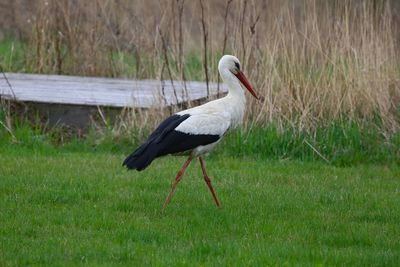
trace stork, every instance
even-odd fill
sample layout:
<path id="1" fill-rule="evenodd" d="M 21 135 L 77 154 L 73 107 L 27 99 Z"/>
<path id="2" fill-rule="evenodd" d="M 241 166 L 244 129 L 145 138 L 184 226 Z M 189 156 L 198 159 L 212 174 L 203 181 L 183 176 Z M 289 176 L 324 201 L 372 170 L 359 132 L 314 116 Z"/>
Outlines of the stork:
<path id="1" fill-rule="evenodd" d="M 257 99 L 259 99 L 241 70 L 241 66 L 239 61 L 236 57 L 229 55 L 225 55 L 219 60 L 218 69 L 222 79 L 229 89 L 228 94 L 224 97 L 204 104 L 199 106 L 178 112 L 164 120 L 153 132 L 146 141 L 124 160 L 123 165 L 130 169 L 134 169 L 141 171 L 150 165 L 153 160 L 159 157 L 170 154 L 187 155 L 187 159 L 177 174 L 171 190 L 164 203 L 163 208 L 164 210 L 169 202 L 183 176 L 186 169 L 194 158 L 198 158 L 200 163 L 204 179 L 218 208 L 220 203 L 207 173 L 203 156 L 212 150 L 228 131 L 239 126 L 242 122 L 245 110 L 246 99 L 241 84 Z"/>

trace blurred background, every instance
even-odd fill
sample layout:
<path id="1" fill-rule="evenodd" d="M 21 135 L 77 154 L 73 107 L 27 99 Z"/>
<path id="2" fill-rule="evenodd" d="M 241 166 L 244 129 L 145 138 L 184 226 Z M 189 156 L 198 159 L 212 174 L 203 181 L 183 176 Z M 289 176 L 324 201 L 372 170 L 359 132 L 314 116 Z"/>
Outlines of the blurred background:
<path id="1" fill-rule="evenodd" d="M 247 130 L 256 125 L 264 128 L 273 125 L 277 133 L 289 129 L 294 134 L 308 133 L 315 137 L 320 129 L 335 124 L 364 129 L 374 129 L 374 133 L 392 144 L 400 125 L 400 0 L 337 0 L 333 1 L 313 0 L 229 0 L 225 1 L 213 0 L 186 1 L 182 0 L 115 0 L 80 1 L 76 0 L 2 0 L 0 4 L 0 62 L 2 71 L 133 78 L 138 79 L 219 81 L 217 64 L 222 54 L 233 54 L 239 58 L 249 79 L 264 100 L 261 104 L 250 100 L 245 125 Z M 150 128 L 172 111 L 160 111 L 149 120 L 140 119 Z M 325 133 L 325 137 L 335 139 L 334 134 Z M 126 122 L 122 128 L 130 128 Z M 359 130 L 360 135 L 367 131 Z"/>

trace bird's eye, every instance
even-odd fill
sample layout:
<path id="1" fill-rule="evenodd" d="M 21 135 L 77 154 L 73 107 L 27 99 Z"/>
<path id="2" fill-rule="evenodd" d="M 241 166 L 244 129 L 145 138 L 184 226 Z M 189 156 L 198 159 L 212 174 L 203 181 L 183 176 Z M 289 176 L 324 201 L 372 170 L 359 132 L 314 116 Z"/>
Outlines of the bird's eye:
<path id="1" fill-rule="evenodd" d="M 237 62 L 235 62 L 235 67 L 236 65 L 237 70 L 240 70 L 240 64 Z"/>

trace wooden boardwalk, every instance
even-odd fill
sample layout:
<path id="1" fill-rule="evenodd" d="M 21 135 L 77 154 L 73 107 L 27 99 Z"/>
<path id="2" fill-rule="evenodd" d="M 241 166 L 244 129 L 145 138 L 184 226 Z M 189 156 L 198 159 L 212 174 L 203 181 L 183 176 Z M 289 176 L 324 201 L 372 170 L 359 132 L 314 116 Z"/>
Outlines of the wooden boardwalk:
<path id="1" fill-rule="evenodd" d="M 25 102 L 78 105 L 85 106 L 98 106 L 122 108 L 124 107 L 145 108 L 162 105 L 169 106 L 184 102 L 203 99 L 207 97 L 207 90 L 206 83 L 202 82 L 186 82 L 186 90 L 184 84 L 180 81 L 135 80 L 106 78 L 53 75 L 23 74 L 11 73 L 0 73 L 0 95 L 5 98 Z M 209 83 L 210 95 L 217 95 L 217 83 Z M 219 92 L 224 93 L 228 90 L 223 84 L 220 84 Z"/>

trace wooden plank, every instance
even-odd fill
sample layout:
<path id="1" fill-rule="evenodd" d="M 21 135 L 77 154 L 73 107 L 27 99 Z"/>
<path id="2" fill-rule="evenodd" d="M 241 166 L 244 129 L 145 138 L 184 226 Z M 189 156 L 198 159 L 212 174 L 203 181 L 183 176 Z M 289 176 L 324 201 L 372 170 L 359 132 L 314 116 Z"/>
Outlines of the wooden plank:
<path id="1" fill-rule="evenodd" d="M 127 107 L 127 106 L 145 108 L 162 105 L 169 105 L 206 98 L 207 94 L 206 84 L 203 82 L 190 81 L 186 82 L 187 94 L 182 81 L 173 81 L 173 85 L 170 81 L 114 79 L 115 78 L 89 77 L 58 75 L 27 74 L 13 73 L 5 73 L 7 80 L 0 74 L 0 95 L 7 98 L 12 99 L 14 93 L 16 100 L 30 102 L 68 104 L 94 106 Z M 210 94 L 213 95 L 217 94 L 217 83 L 210 83 Z M 219 92 L 224 93 L 227 91 L 225 86 L 221 83 Z M 7 79 L 11 86 L 8 85 Z"/>

